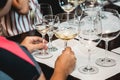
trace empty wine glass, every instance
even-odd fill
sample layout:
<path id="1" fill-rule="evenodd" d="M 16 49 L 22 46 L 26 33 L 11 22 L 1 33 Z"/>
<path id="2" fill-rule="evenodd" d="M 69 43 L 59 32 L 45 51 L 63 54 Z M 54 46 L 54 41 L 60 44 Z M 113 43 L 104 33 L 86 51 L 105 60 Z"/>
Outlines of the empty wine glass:
<path id="1" fill-rule="evenodd" d="M 56 26 L 58 26 L 59 22 L 59 17 L 55 15 L 45 15 L 44 17 L 46 20 L 49 27 L 49 31 L 47 33 L 49 37 L 48 50 L 48 52 L 53 52 L 59 49 L 57 49 L 57 48 L 52 45 L 52 38 L 54 33 L 53 32 Z"/>
<path id="2" fill-rule="evenodd" d="M 102 31 L 101 21 L 99 15 L 100 15 L 98 11 L 94 11 L 87 9 L 89 10 L 84 10 L 84 12 L 81 18 L 81 21 L 85 23 L 81 25 L 80 28 L 80 33 L 79 35 L 81 43 L 87 48 L 88 56 L 88 63 L 84 66 L 82 66 L 78 68 L 79 72 L 83 73 L 84 74 L 94 74 L 98 72 L 99 71 L 97 67 L 93 65 L 91 65 L 91 56 L 92 52 L 91 52 L 100 41 L 101 41 Z"/>
<path id="3" fill-rule="evenodd" d="M 96 7 L 96 0 L 86 0 L 82 3 L 80 4 L 82 5 L 80 5 L 83 11 L 86 9 L 91 8 L 91 9 L 95 7 Z"/>
<path id="4" fill-rule="evenodd" d="M 39 9 L 42 15 L 42 19 L 39 19 L 36 15 L 34 18 L 34 24 L 36 28 L 37 31 L 41 34 L 43 39 L 43 44 L 45 40 L 44 41 L 45 37 L 45 36 L 49 30 L 49 25 L 48 27 L 47 20 L 43 17 L 46 15 L 52 15 L 53 13 L 51 5 L 46 3 L 41 3 L 39 7 Z M 52 54 L 49 53 L 44 49 L 40 50 L 37 51 L 39 52 L 35 54 L 36 57 L 44 59 L 52 57 Z M 37 13 L 36 12 L 36 14 L 37 14 Z"/>
<path id="5" fill-rule="evenodd" d="M 44 15 L 49 15 L 51 14 L 52 16 L 53 14 L 52 6 L 50 4 L 46 3 L 40 3 L 40 11 L 44 17 Z"/>
<path id="6" fill-rule="evenodd" d="M 98 8 L 99 6 L 98 10 L 99 8 L 101 13 L 100 17 L 104 19 L 106 19 L 107 18 L 104 13 L 103 11 L 102 13 L 102 10 L 107 3 L 108 5 L 108 0 L 97 0 L 97 3 L 96 1 Z"/>
<path id="7" fill-rule="evenodd" d="M 105 14 L 107 18 L 108 19 L 100 19 L 102 20 L 102 24 L 103 32 L 102 38 L 105 42 L 105 57 L 97 59 L 96 64 L 100 66 L 107 67 L 115 66 L 116 65 L 116 61 L 113 59 L 111 58 L 113 57 L 109 58 L 109 54 L 107 54 L 108 46 L 109 41 L 110 41 L 116 38 L 120 33 L 120 19 L 119 15 L 117 11 L 113 9 L 104 9 L 103 11 Z"/>
<path id="8" fill-rule="evenodd" d="M 69 16 L 70 16 L 68 20 L 67 19 L 67 15 L 69 14 L 65 13 L 61 13 L 56 15 L 59 16 L 60 23 L 57 28 L 54 32 L 56 37 L 65 41 L 64 47 L 68 46 L 67 45 L 67 41 L 72 39 L 76 37 L 78 35 L 79 31 L 78 32 L 79 26 L 79 24 L 74 13 L 70 13 Z"/>

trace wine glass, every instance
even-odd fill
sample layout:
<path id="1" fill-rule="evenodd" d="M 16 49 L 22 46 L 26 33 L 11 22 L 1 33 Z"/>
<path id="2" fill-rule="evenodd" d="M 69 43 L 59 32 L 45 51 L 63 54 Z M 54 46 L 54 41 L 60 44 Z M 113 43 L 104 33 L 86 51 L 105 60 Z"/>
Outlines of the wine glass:
<path id="1" fill-rule="evenodd" d="M 41 34 L 43 39 L 43 44 L 45 40 L 44 41 L 45 37 L 45 36 L 49 30 L 49 27 L 47 21 L 44 17 L 46 15 L 52 15 L 53 14 L 51 5 L 46 3 L 41 3 L 39 7 L 39 9 L 42 15 L 42 19 L 39 19 L 36 15 L 34 18 L 34 24 L 36 28 L 37 31 Z M 53 55 L 49 53 L 44 49 L 40 50 L 37 51 L 39 52 L 35 54 L 36 57 L 44 59 L 52 57 Z M 36 14 L 37 14 L 37 13 L 36 12 Z"/>
<path id="2" fill-rule="evenodd" d="M 81 21 L 85 23 L 81 25 L 80 28 L 80 33 L 79 35 L 81 43 L 87 48 L 88 56 L 88 63 L 84 66 L 79 67 L 78 69 L 80 73 L 87 74 L 95 74 L 99 71 L 97 67 L 93 65 L 91 65 L 91 56 L 92 52 L 90 52 L 96 48 L 94 47 L 98 45 L 97 44 L 101 41 L 102 31 L 102 27 L 100 17 L 99 18 L 100 13 L 97 11 L 88 10 L 84 10 L 84 12 L 82 16 L 81 17 Z"/>
<path id="3" fill-rule="evenodd" d="M 59 0 L 59 4 L 62 9 L 69 14 L 71 12 L 75 9 L 77 5 L 78 5 L 77 0 Z"/>
<path id="4" fill-rule="evenodd" d="M 69 19 L 69 13 L 73 11 L 78 5 L 84 1 L 86 0 L 59 0 L 59 4 L 62 9 L 66 12 L 67 12 L 68 16 L 67 14 L 67 19 Z"/>
<path id="5" fill-rule="evenodd" d="M 102 20 L 102 24 L 103 32 L 102 38 L 105 42 L 105 56 L 106 57 L 97 59 L 96 64 L 100 66 L 107 67 L 111 67 L 116 65 L 116 61 L 113 59 L 108 57 L 107 51 L 108 49 L 108 45 L 109 41 L 110 41 L 116 38 L 120 33 L 120 19 L 119 15 L 117 11 L 113 9 L 104 9 L 103 11 L 105 14 L 107 18 L 108 19 L 100 19 Z"/>
<path id="6" fill-rule="evenodd" d="M 104 9 L 103 8 L 107 3 L 108 5 L 108 0 L 96 0 L 98 5 L 100 9 Z"/>
<path id="7" fill-rule="evenodd" d="M 60 13 L 56 15 L 59 17 L 60 23 L 57 28 L 54 32 L 56 37 L 65 41 L 64 47 L 67 47 L 67 41 L 72 39 L 76 37 L 79 33 L 79 29 L 78 31 L 79 27 L 79 24 L 76 17 L 74 13 L 70 13 L 69 16 L 70 16 L 68 20 L 67 17 L 68 14 L 67 13 Z"/>
<path id="8" fill-rule="evenodd" d="M 49 27 L 49 31 L 47 33 L 49 37 L 48 50 L 49 52 L 53 52 L 59 49 L 57 49 L 57 48 L 52 45 L 52 38 L 54 33 L 53 32 L 56 26 L 58 26 L 59 22 L 59 17 L 55 15 L 45 15 L 44 17 L 46 20 Z"/>
<path id="9" fill-rule="evenodd" d="M 40 11 L 44 17 L 44 15 L 49 15 L 51 14 L 52 16 L 53 14 L 52 6 L 50 4 L 46 3 L 40 3 Z"/>
<path id="10" fill-rule="evenodd" d="M 101 13 L 100 17 L 104 19 L 106 19 L 107 18 L 104 13 L 103 11 L 102 13 L 102 10 L 107 3 L 108 5 L 108 0 L 97 0 L 97 2 L 96 2 L 98 6 L 98 10 L 99 9 Z"/>

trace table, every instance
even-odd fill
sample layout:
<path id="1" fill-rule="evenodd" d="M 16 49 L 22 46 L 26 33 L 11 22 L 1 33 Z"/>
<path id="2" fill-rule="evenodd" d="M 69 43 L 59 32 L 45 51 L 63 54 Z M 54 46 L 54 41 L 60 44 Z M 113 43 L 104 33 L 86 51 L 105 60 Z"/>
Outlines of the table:
<path id="1" fill-rule="evenodd" d="M 91 64 L 99 68 L 99 72 L 97 74 L 91 75 L 87 75 L 83 74 L 78 71 L 78 68 L 87 64 L 87 59 L 88 55 L 86 51 L 87 51 L 85 47 L 81 44 L 80 43 L 80 42 L 75 40 L 71 40 L 69 41 L 68 42 L 68 46 L 71 46 L 73 51 L 75 52 L 75 55 L 77 58 L 76 68 L 75 69 L 71 75 L 77 78 L 84 80 L 96 80 L 94 79 L 100 80 L 104 80 L 120 72 L 120 66 L 119 68 L 120 64 L 119 65 L 120 61 L 120 55 L 108 51 L 109 57 L 110 57 L 116 60 L 117 64 L 116 66 L 107 68 L 105 67 L 101 67 L 96 65 L 95 63 L 96 59 L 101 58 L 99 57 L 104 57 L 104 49 L 102 49 L 97 47 L 96 46 L 94 50 L 92 50 L 91 54 L 92 52 L 92 55 Z M 50 58 L 46 59 L 41 59 L 34 55 L 36 54 L 34 52 L 33 55 L 36 60 L 37 61 L 41 63 L 43 63 L 53 68 L 54 68 L 54 64 L 56 60 L 56 58 L 60 55 L 62 50 L 63 50 L 64 46 L 63 48 L 64 44 L 64 41 L 63 41 L 59 39 L 58 39 L 54 41 L 53 40 L 53 45 L 57 47 L 58 49 L 58 51 L 51 53 L 49 53 L 54 55 Z"/>
<path id="2" fill-rule="evenodd" d="M 47 76 L 47 80 L 49 80 L 52 74 L 54 69 L 53 70 L 53 65 L 54 63 L 49 62 L 49 58 L 46 62 L 46 60 L 41 60 L 39 61 L 39 59 L 35 57 L 35 58 L 38 62 L 41 67 L 42 67 L 43 73 L 44 71 L 46 78 Z M 11 40 L 15 41 L 19 43 L 27 36 L 37 35 L 38 36 L 42 36 L 35 30 L 31 31 L 30 31 L 26 33 L 21 34 L 16 36 L 10 37 L 7 38 L 10 40 Z M 115 48 L 120 47 L 120 36 L 119 36 L 114 40 L 113 40 L 109 43 L 110 45 L 110 50 L 114 49 Z M 80 80 L 79 77 L 80 79 L 82 75 L 83 77 L 83 74 L 81 74 L 78 72 L 74 72 L 66 79 L 69 80 Z M 107 80 L 117 80 L 118 77 L 118 80 L 120 79 L 120 72 L 119 75 L 117 74 L 118 72 L 114 74 L 111 73 L 109 77 L 106 78 L 108 78 L 113 75 L 117 75 L 113 77 L 112 77 L 109 79 Z M 98 49 L 102 52 L 100 53 L 104 53 L 104 49 L 103 51 L 104 47 L 104 41 L 100 41 L 102 42 L 97 46 L 101 48 L 95 48 Z M 118 68 L 113 67 L 113 71 L 114 71 Z M 73 40 L 73 42 L 79 42 L 77 40 Z M 95 80 L 96 77 L 100 75 L 96 75 L 93 80 Z M 85 55 L 81 55 L 84 57 L 83 62 L 85 59 Z M 55 35 L 54 37 L 55 41 L 57 41 Z M 76 74 L 80 74 L 80 75 L 78 78 Z M 48 37 L 46 34 L 46 38 L 48 41 Z M 54 53 L 56 55 L 61 53 L 56 53 L 58 52 Z M 103 78 L 107 77 L 106 76 L 104 74 Z M 53 60 L 54 62 L 56 58 L 52 57 L 54 58 Z M 94 56 L 93 61 L 98 57 L 95 58 Z M 68 45 L 72 45 L 70 43 L 70 41 Z M 113 54 L 114 55 L 117 57 L 116 54 Z M 79 45 L 81 44 L 77 44 L 76 46 Z M 77 54 L 75 55 L 79 55 L 81 54 Z M 78 61 L 82 61 L 80 60 L 78 59 Z M 108 71 L 106 74 L 107 76 L 107 73 L 109 73 Z M 60 52 L 62 49 L 61 47 Z M 112 52 L 108 52 L 111 53 L 112 54 Z M 43 62 L 41 63 L 40 61 L 41 61 Z M 104 69 L 105 68 L 101 69 L 104 70 Z M 54 42 L 57 43 L 59 42 Z M 94 53 L 93 55 L 95 56 Z M 119 59 L 120 61 L 120 56 Z M 82 62 L 77 62 L 80 63 Z M 78 67 L 80 67 L 79 65 Z M 97 67 L 99 67 L 98 65 Z M 88 77 L 87 75 L 86 77 Z M 51 65 L 48 65 L 49 64 Z"/>

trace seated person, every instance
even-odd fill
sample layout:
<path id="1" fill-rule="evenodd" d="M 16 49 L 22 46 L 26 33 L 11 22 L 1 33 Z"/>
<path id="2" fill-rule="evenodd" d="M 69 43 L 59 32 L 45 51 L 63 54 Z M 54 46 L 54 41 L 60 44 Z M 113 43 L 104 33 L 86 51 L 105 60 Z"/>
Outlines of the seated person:
<path id="1" fill-rule="evenodd" d="M 42 17 L 42 16 L 40 12 L 38 7 L 39 5 L 37 0 L 12 0 L 12 5 L 10 10 L 3 18 L 2 16 L 1 23 L 3 27 L 5 35 L 4 33 L 4 36 L 10 37 L 8 36 L 13 36 L 24 33 L 30 31 L 35 30 L 35 26 L 31 24 L 32 14 L 33 16 L 35 12 L 37 13 L 36 15 L 40 21 Z"/>
<path id="2" fill-rule="evenodd" d="M 12 80 L 10 79 L 17 80 L 45 80 L 44 74 L 41 69 L 37 62 L 34 59 L 30 53 L 37 49 L 47 49 L 46 43 L 48 42 L 46 40 L 44 44 L 42 42 L 43 39 L 39 37 L 35 36 L 27 37 L 24 39 L 20 45 L 12 41 L 8 40 L 4 37 L 0 36 L 0 68 L 1 74 L 8 76 L 10 77 L 6 80 Z M 62 53 L 57 59 L 55 63 L 55 67 L 54 72 L 51 78 L 51 80 L 65 80 L 70 73 L 74 70 L 75 64 L 76 61 L 75 56 L 71 48 L 67 47 L 66 49 L 62 51 Z M 9 11 L 11 3 L 12 0 L 1 0 L 0 3 L 4 5 L 0 5 L 0 17 L 1 17 Z M 0 76 L 0 80 L 2 79 L 5 80 L 6 78 L 3 79 L 3 75 L 2 78 Z M 37 41 L 39 41 L 39 43 L 34 43 Z M 2 3 L 5 2 L 5 4 Z M 64 66 L 65 65 L 67 66 Z"/>

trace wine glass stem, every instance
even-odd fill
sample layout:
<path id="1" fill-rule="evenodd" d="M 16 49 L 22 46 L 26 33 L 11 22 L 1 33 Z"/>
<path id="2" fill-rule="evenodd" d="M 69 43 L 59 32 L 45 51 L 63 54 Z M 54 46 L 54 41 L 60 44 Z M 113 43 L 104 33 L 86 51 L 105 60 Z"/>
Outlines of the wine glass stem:
<path id="1" fill-rule="evenodd" d="M 42 33 L 43 42 L 43 46 L 45 41 L 44 38 L 45 40 L 45 35 L 43 34 Z M 42 53 L 44 56 L 45 52 L 45 49 L 42 49 Z"/>
<path id="2" fill-rule="evenodd" d="M 108 47 L 108 41 L 105 41 L 105 57 L 107 57 L 107 53 Z"/>
<path id="3" fill-rule="evenodd" d="M 103 9 L 104 5 L 104 0 L 101 0 L 101 6 Z M 107 1 L 108 0 L 106 0 L 106 1 Z"/>
<path id="4" fill-rule="evenodd" d="M 69 21 L 69 12 L 67 12 L 67 21 Z"/>
<path id="5" fill-rule="evenodd" d="M 49 48 L 53 47 L 52 46 L 52 36 L 49 36 Z"/>
<path id="6" fill-rule="evenodd" d="M 89 69 L 90 68 L 91 58 L 91 49 L 88 49 L 88 63 L 87 68 Z"/>
<path id="7" fill-rule="evenodd" d="M 64 45 L 65 49 L 67 46 L 67 40 L 65 40 L 64 43 L 65 47 Z"/>

